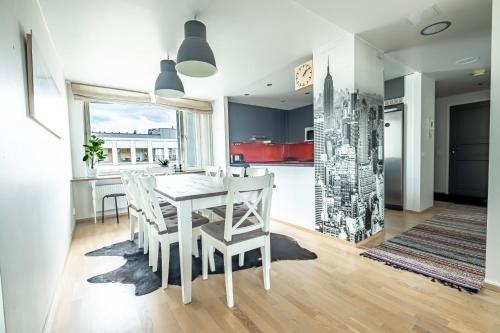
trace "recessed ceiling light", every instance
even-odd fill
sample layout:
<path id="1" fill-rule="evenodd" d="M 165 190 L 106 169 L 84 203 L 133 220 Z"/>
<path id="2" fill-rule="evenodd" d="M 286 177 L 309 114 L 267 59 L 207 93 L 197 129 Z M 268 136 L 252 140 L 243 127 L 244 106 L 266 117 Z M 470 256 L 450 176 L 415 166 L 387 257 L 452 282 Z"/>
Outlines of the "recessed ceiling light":
<path id="1" fill-rule="evenodd" d="M 481 58 L 477 57 L 465 57 L 467 58 L 460 59 L 455 62 L 455 64 L 460 65 L 464 65 L 471 64 L 476 62 Z"/>
<path id="2" fill-rule="evenodd" d="M 474 76 L 482 76 L 486 74 L 486 70 L 484 69 L 480 69 L 473 71 L 471 75 Z"/>
<path id="3" fill-rule="evenodd" d="M 434 23 L 426 27 L 421 30 L 421 35 L 428 36 L 437 34 L 447 29 L 451 26 L 451 22 L 449 21 L 444 21 L 440 22 Z"/>
<path id="4" fill-rule="evenodd" d="M 272 83 L 267 83 L 268 88 L 269 87 L 272 86 Z"/>
<path id="5" fill-rule="evenodd" d="M 245 93 L 244 96 L 249 96 L 250 94 L 249 93 Z"/>
<path id="6" fill-rule="evenodd" d="M 309 92 L 305 92 L 305 95 L 309 95 L 311 93 Z"/>
<path id="7" fill-rule="evenodd" d="M 282 99 L 281 102 L 281 103 L 285 103 L 287 100 L 286 99 Z"/>

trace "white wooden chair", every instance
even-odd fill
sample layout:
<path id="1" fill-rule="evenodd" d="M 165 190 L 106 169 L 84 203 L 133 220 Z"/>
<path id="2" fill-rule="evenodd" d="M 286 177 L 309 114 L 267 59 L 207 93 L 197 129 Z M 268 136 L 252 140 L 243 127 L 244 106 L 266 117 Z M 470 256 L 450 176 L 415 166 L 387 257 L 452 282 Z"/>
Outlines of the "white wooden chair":
<path id="1" fill-rule="evenodd" d="M 267 168 L 253 168 L 251 167 L 246 169 L 246 173 L 247 177 L 256 177 L 260 176 L 267 175 L 269 172 Z"/>
<path id="2" fill-rule="evenodd" d="M 149 239 L 150 243 L 150 262 L 153 271 L 157 271 L 159 246 L 161 247 L 162 277 L 162 288 L 167 288 L 168 284 L 169 263 L 170 253 L 170 244 L 174 243 L 179 241 L 177 217 L 177 212 L 175 206 L 171 206 L 160 207 L 159 202 L 154 190 L 156 182 L 154 176 L 141 176 L 139 180 L 145 204 L 145 211 L 150 227 Z M 193 212 L 192 220 L 193 234 L 193 255 L 199 256 L 197 240 L 201 234 L 200 227 L 209 222 L 207 218 Z"/>
<path id="3" fill-rule="evenodd" d="M 244 177 L 245 175 L 245 167 L 230 167 L 229 171 L 229 175 L 227 176 L 240 177 Z"/>
<path id="4" fill-rule="evenodd" d="M 223 172 L 220 166 L 206 166 L 205 169 L 205 175 L 217 178 L 219 178 L 223 176 Z"/>
<path id="5" fill-rule="evenodd" d="M 233 308 L 232 257 L 253 249 L 261 248 L 264 286 L 266 290 L 270 289 L 270 263 L 271 259 L 270 248 L 270 234 L 269 230 L 270 218 L 270 209 L 274 179 L 274 173 L 258 177 L 246 178 L 224 177 L 224 183 L 228 191 L 226 204 L 227 208 L 225 220 L 204 225 L 201 229 L 202 241 L 202 263 L 203 279 L 208 279 L 208 259 L 210 254 L 210 247 L 216 248 L 223 254 L 225 275 L 227 306 Z M 243 202 L 248 208 L 247 213 L 240 218 L 233 218 L 233 204 Z M 258 221 L 254 223 L 247 220 L 251 213 Z"/>
<path id="6" fill-rule="evenodd" d="M 124 187 L 127 199 L 130 212 L 129 222 L 130 230 L 130 240 L 133 241 L 134 240 L 135 228 L 137 224 L 138 230 L 138 244 L 139 248 L 144 248 L 143 221 L 142 219 L 143 215 L 142 210 L 139 201 L 140 199 L 135 182 L 133 173 L 126 171 L 121 171 L 120 174 L 121 180 Z"/>

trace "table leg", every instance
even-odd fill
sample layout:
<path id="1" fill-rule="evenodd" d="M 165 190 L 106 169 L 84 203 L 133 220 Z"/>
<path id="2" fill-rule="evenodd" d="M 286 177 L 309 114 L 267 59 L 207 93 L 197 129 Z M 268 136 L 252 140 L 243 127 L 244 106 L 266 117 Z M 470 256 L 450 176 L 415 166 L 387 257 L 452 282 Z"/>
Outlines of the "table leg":
<path id="1" fill-rule="evenodd" d="M 96 191 L 96 181 L 94 180 L 92 181 L 90 181 L 92 190 L 92 196 L 94 215 L 94 223 L 97 223 L 97 212 L 96 208 L 97 206 L 96 202 L 97 198 Z"/>
<path id="2" fill-rule="evenodd" d="M 179 202 L 178 211 L 179 243 L 181 275 L 182 300 L 184 304 L 191 303 L 191 290 L 192 268 L 192 257 L 191 259 L 192 251 L 192 202 L 189 200 Z"/>

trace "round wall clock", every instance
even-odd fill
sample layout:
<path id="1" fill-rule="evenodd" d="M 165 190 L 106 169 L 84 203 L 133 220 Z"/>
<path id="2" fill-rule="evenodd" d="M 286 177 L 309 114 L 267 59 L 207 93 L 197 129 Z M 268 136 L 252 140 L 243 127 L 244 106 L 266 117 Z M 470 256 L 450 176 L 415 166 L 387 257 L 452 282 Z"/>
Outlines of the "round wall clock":
<path id="1" fill-rule="evenodd" d="M 295 90 L 300 90 L 310 86 L 313 84 L 313 65 L 312 60 L 311 60 L 307 62 L 303 64 L 302 64 L 295 68 Z"/>

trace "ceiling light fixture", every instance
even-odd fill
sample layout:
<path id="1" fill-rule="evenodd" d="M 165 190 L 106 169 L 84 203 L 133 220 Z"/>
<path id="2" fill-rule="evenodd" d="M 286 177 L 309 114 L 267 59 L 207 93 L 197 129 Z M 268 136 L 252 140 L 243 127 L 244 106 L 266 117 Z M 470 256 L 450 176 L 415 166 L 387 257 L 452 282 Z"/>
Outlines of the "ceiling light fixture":
<path id="1" fill-rule="evenodd" d="M 421 30 L 420 34 L 424 36 L 428 36 L 437 34 L 447 29 L 451 26 L 451 22 L 449 21 L 440 21 L 442 22 L 437 22 L 430 25 L 426 27 Z"/>
<path id="2" fill-rule="evenodd" d="M 249 96 L 250 94 L 249 93 L 245 93 L 244 96 Z"/>
<path id="3" fill-rule="evenodd" d="M 486 74 L 486 70 L 484 69 L 479 69 L 474 71 L 473 71 L 471 75 L 475 77 L 480 76 L 482 76 Z"/>
<path id="4" fill-rule="evenodd" d="M 186 22 L 184 28 L 185 38 L 180 47 L 177 54 L 177 61 L 176 70 L 181 74 L 192 77 L 208 77 L 214 75 L 217 71 L 217 69 L 214 55 L 206 39 L 206 26 L 201 22 L 195 19 Z"/>
<path id="5" fill-rule="evenodd" d="M 267 83 L 268 88 L 269 87 L 272 86 L 272 83 Z"/>
<path id="6" fill-rule="evenodd" d="M 179 98 L 183 97 L 185 93 L 183 85 L 176 71 L 175 67 L 176 63 L 172 60 L 167 59 L 160 62 L 161 71 L 156 81 L 155 86 L 155 94 L 158 96 L 168 98 Z"/>
<path id="7" fill-rule="evenodd" d="M 467 58 L 463 58 L 456 61 L 455 64 L 460 65 L 466 65 L 471 64 L 476 62 L 481 58 L 477 57 L 465 57 Z"/>
<path id="8" fill-rule="evenodd" d="M 309 92 L 305 92 L 305 95 L 309 95 L 311 93 Z"/>

